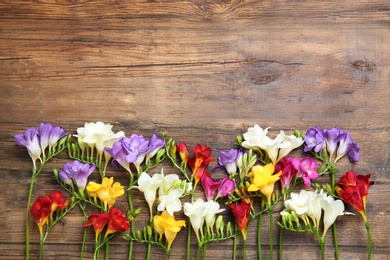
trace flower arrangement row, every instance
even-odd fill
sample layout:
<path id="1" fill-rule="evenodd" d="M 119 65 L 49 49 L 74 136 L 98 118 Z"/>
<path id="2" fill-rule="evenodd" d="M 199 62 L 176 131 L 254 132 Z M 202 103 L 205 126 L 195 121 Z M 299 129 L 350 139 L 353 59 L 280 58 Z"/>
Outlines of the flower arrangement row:
<path id="1" fill-rule="evenodd" d="M 197 245 L 196 259 L 205 259 L 209 243 L 225 240 L 233 240 L 233 258 L 246 259 L 247 232 L 254 220 L 258 219 L 257 232 L 258 259 L 262 259 L 261 228 L 263 216 L 268 213 L 270 227 L 269 258 L 273 258 L 273 207 L 281 201 L 282 207 L 278 220 L 279 232 L 279 259 L 283 258 L 283 230 L 312 233 L 319 244 L 322 260 L 325 256 L 325 239 L 329 229 L 333 230 L 335 259 L 339 259 L 336 224 L 336 218 L 351 213 L 345 212 L 345 204 L 351 205 L 362 216 L 367 232 L 367 259 L 371 258 L 371 238 L 366 209 L 368 189 L 371 184 L 370 174 L 362 175 L 349 170 L 336 182 L 337 162 L 345 157 L 353 164 L 360 160 L 360 146 L 353 141 L 350 133 L 338 128 L 324 129 L 314 126 L 304 133 L 297 130 L 290 136 L 281 130 L 274 139 L 269 136 L 269 128 L 262 129 L 258 124 L 251 127 L 241 136 L 237 136 L 237 144 L 229 150 L 219 152 L 216 166 L 209 169 L 215 160 L 209 146 L 197 144 L 191 151 L 185 142 L 177 142 L 163 133 L 160 137 L 154 134 L 148 139 L 136 133 L 127 138 L 123 131 L 113 132 L 111 124 L 97 123 L 87 123 L 74 134 L 69 134 L 62 127 L 43 122 L 36 128 L 29 128 L 14 137 L 18 145 L 26 148 L 32 160 L 32 174 L 27 202 L 26 223 L 26 259 L 30 258 L 30 214 L 36 220 L 40 235 L 40 246 L 39 259 L 43 257 L 45 242 L 53 226 L 75 207 L 79 207 L 85 218 L 83 239 L 79 259 L 83 259 L 88 229 L 92 227 L 95 234 L 94 259 L 99 259 L 101 254 L 109 259 L 109 241 L 123 231 L 123 239 L 128 240 L 129 246 L 127 258 L 133 259 L 133 243 L 144 243 L 147 247 L 146 259 L 151 259 L 152 246 L 159 246 L 165 250 L 167 259 L 171 257 L 171 248 L 178 233 L 187 228 L 187 259 L 191 258 L 191 240 L 195 234 Z M 54 191 L 47 195 L 38 196 L 32 204 L 34 184 L 47 162 L 65 150 L 73 161 L 65 163 L 61 170 L 53 169 L 53 178 L 62 186 L 62 191 Z M 149 223 L 140 230 L 135 230 L 134 223 L 143 209 L 133 205 L 133 192 L 136 189 L 143 193 L 148 209 Z M 126 171 L 129 178 L 128 188 L 105 174 L 110 163 L 115 169 Z M 177 173 L 165 174 L 163 167 L 153 174 L 163 161 L 168 161 L 177 169 Z M 127 194 L 128 209 L 120 209 L 116 207 L 117 198 Z M 307 156 L 300 158 L 289 157 L 291 151 L 301 147 Z M 234 223 L 226 221 L 220 213 L 229 210 L 234 217 Z M 330 182 L 326 185 L 315 182 L 323 175 L 330 176 Z M 217 180 L 212 176 L 219 171 L 225 172 L 227 177 Z M 236 250 L 239 243 L 243 246 L 242 256 L 238 256 Z M 182 211 L 187 219 L 176 219 L 177 213 Z M 99 176 L 100 182 L 89 180 L 92 174 Z M 204 196 L 198 197 L 197 189 L 204 191 Z M 298 192 L 297 187 L 306 187 Z"/>

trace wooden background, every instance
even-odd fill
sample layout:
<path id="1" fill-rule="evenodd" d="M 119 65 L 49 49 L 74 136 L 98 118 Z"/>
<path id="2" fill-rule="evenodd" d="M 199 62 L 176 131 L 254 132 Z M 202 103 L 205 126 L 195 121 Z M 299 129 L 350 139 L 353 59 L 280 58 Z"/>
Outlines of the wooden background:
<path id="1" fill-rule="evenodd" d="M 26 150 L 16 145 L 12 136 L 44 121 L 60 125 L 72 133 L 86 122 L 102 121 L 114 125 L 114 131 L 124 130 L 127 136 L 136 133 L 147 136 L 165 131 L 177 141 L 184 141 L 192 147 L 199 143 L 212 147 L 214 157 L 234 144 L 236 135 L 240 135 L 256 123 L 263 127 L 272 126 L 271 136 L 282 129 L 291 134 L 294 129 L 305 131 L 315 125 L 324 128 L 339 127 L 349 131 L 361 148 L 361 161 L 352 166 L 345 158 L 338 164 L 342 172 L 352 169 L 361 174 L 371 173 L 375 182 L 368 197 L 368 214 L 373 240 L 373 259 L 389 259 L 390 198 L 390 110 L 388 102 L 390 97 L 390 1 L 238 1 L 232 0 L 210 1 L 114 1 L 63 0 L 11 1 L 3 0 L 0 4 L 0 162 L 1 182 L 0 259 L 24 259 L 24 219 L 31 169 L 31 161 Z M 75 209 L 50 234 L 45 246 L 44 259 L 78 259 L 82 232 L 83 216 Z M 366 234 L 361 216 L 340 216 L 338 224 L 341 259 L 366 259 Z M 320 250 L 312 235 L 284 232 L 284 259 L 320 259 Z M 52 169 L 59 168 L 69 159 L 63 154 L 50 162 L 37 180 L 33 199 L 59 188 L 52 176 Z M 232 241 L 209 244 L 206 259 L 232 259 Z M 110 259 L 126 259 L 127 243 L 118 236 L 110 247 Z M 172 259 L 184 259 L 186 236 L 183 231 L 173 244 Z M 248 238 L 248 259 L 256 259 L 256 241 L 253 226 Z M 38 252 L 38 231 L 32 219 L 32 259 L 36 259 Z M 264 260 L 268 258 L 268 224 L 265 220 L 263 227 Z M 333 259 L 332 238 L 328 233 L 325 259 Z M 145 244 L 136 244 L 134 259 L 144 259 Z M 110 170 L 110 174 L 123 183 L 127 183 L 126 173 Z M 90 259 L 93 248 L 93 235 L 91 230 L 85 258 Z M 164 256 L 163 250 L 153 246 L 153 259 Z M 139 193 L 135 202 L 143 204 Z M 224 177 L 221 171 L 214 178 Z M 126 205 L 124 198 L 118 205 Z M 227 211 L 225 216 L 228 220 L 231 216 Z M 240 247 L 237 255 L 243 255 Z M 195 254 L 195 242 L 192 247 Z"/>

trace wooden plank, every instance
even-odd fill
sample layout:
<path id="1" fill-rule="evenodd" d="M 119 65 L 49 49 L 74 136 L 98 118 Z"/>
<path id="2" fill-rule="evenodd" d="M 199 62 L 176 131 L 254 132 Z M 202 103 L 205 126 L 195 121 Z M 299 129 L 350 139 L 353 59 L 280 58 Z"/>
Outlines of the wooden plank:
<path id="1" fill-rule="evenodd" d="M 0 5 L 0 170 L 2 174 L 0 204 L 3 211 L 0 227 L 4 234 L 0 236 L 1 259 L 24 259 L 24 222 L 30 176 L 31 161 L 26 151 L 15 144 L 12 136 L 42 122 L 59 124 L 72 133 L 86 122 L 102 121 L 113 124 L 116 131 L 123 130 L 127 136 L 134 133 L 148 135 L 165 131 L 177 141 L 185 141 L 191 148 L 198 143 L 210 146 L 216 158 L 219 151 L 229 149 L 235 142 L 235 137 L 257 122 L 263 127 L 272 126 L 271 135 L 283 129 L 290 134 L 296 129 L 304 131 L 315 125 L 325 128 L 340 127 L 351 132 L 354 139 L 361 147 L 361 161 L 351 166 L 346 158 L 338 164 L 341 170 L 337 177 L 351 168 L 361 174 L 371 173 L 376 185 L 370 187 L 367 208 L 373 240 L 373 259 L 389 259 L 387 232 L 389 228 L 389 162 L 390 110 L 388 105 L 390 74 L 390 3 L 386 1 L 328 1 L 293 1 L 283 2 L 245 1 L 122 1 L 41 1 L 3 1 Z M 74 210 L 52 231 L 45 246 L 45 259 L 79 259 L 83 217 L 78 210 Z M 337 222 L 340 247 L 340 259 L 366 259 L 366 234 L 360 215 L 340 217 Z M 284 232 L 283 259 L 320 259 L 319 247 L 312 235 Z M 59 169 L 69 160 L 64 152 L 48 165 L 36 182 L 34 198 L 60 188 L 52 176 L 52 169 Z M 210 244 L 207 248 L 207 259 L 232 259 L 232 240 Z M 127 253 L 127 242 L 117 236 L 110 247 L 110 259 L 123 259 Z M 182 231 L 174 242 L 171 259 L 185 259 L 186 234 Z M 262 228 L 263 258 L 269 259 L 269 227 L 265 213 Z M 31 219 L 32 259 L 37 259 L 39 250 L 38 229 Z M 257 247 L 255 227 L 248 234 L 248 259 L 255 259 Z M 90 259 L 93 253 L 93 233 L 89 231 L 85 258 Z M 334 259 L 331 233 L 327 236 L 326 259 Z M 135 259 L 143 259 L 147 247 L 138 243 L 134 250 Z M 127 174 L 110 169 L 109 173 L 122 183 L 128 183 Z M 152 259 L 165 256 L 165 251 L 153 246 Z M 140 229 L 148 216 L 144 211 L 135 225 Z M 146 206 L 141 194 L 135 193 L 135 204 Z M 278 204 L 274 212 L 275 225 L 282 204 Z M 242 256 L 242 240 L 238 239 L 238 256 Z M 123 197 L 117 204 L 126 209 L 126 201 Z M 223 212 L 224 219 L 234 220 L 229 212 Z M 221 171 L 212 176 L 219 179 L 225 176 Z M 194 236 L 191 251 L 197 252 Z M 295 151 L 293 156 L 303 156 L 302 151 Z M 275 233 L 274 242 L 277 251 L 278 239 Z M 329 182 L 326 175 L 319 182 Z M 200 187 L 196 196 L 203 196 Z M 174 171 L 167 163 L 166 169 Z"/>

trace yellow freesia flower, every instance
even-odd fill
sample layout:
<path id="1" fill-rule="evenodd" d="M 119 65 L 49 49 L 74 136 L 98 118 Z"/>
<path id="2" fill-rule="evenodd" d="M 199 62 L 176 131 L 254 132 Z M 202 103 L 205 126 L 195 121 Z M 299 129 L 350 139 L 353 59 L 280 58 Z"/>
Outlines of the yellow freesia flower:
<path id="1" fill-rule="evenodd" d="M 279 173 L 275 174 L 274 173 L 274 169 L 275 171 L 274 165 L 271 163 L 264 166 L 256 165 L 252 167 L 252 171 L 246 176 L 251 178 L 251 184 L 248 188 L 248 191 L 257 191 L 259 190 L 267 197 L 269 206 L 271 203 L 271 198 L 274 188 L 274 183 L 280 179 L 281 171 Z"/>
<path id="2" fill-rule="evenodd" d="M 123 195 L 124 193 L 124 187 L 118 182 L 114 182 L 113 177 L 110 178 L 104 177 L 101 184 L 100 184 L 93 182 L 89 182 L 89 183 L 86 188 L 88 194 L 96 200 L 97 197 L 102 201 L 106 210 L 110 209 L 115 203 L 116 202 L 116 198 Z"/>
<path id="3" fill-rule="evenodd" d="M 166 210 L 164 211 L 163 211 L 161 215 L 158 215 L 154 216 L 153 223 L 153 228 L 160 235 L 160 239 L 164 233 L 166 239 L 168 243 L 168 250 L 170 250 L 170 248 L 173 242 L 181 228 L 186 226 L 185 220 L 175 220 L 174 216 L 171 216 Z"/>

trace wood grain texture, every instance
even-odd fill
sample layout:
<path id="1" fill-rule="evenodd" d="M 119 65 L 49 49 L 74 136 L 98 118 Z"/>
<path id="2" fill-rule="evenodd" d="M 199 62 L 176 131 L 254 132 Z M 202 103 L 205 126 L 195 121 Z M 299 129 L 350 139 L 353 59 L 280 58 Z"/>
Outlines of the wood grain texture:
<path id="1" fill-rule="evenodd" d="M 0 171 L 2 175 L 0 205 L 3 211 L 0 223 L 0 259 L 24 259 L 24 219 L 30 177 L 31 161 L 26 151 L 15 144 L 12 136 L 42 122 L 57 123 L 72 133 L 86 122 L 102 121 L 113 124 L 116 131 L 123 130 L 128 135 L 138 133 L 147 136 L 165 131 L 177 141 L 183 141 L 192 147 L 198 143 L 209 145 L 215 158 L 219 151 L 229 149 L 235 142 L 235 137 L 257 123 L 263 127 L 272 126 L 271 135 L 281 130 L 292 133 L 294 129 L 306 130 L 315 125 L 324 128 L 339 127 L 349 131 L 361 148 L 361 161 L 353 166 L 343 159 L 340 163 L 341 174 L 351 168 L 360 174 L 371 173 L 376 185 L 371 186 L 368 201 L 368 213 L 373 240 L 373 259 L 390 259 L 388 232 L 390 228 L 389 208 L 390 184 L 390 110 L 388 101 L 390 97 L 390 3 L 386 1 L 257 1 L 90 1 L 40 0 L 34 1 L 1 1 L 0 6 Z M 79 259 L 83 216 L 75 209 L 53 230 L 45 246 L 45 259 Z M 341 259 L 366 259 L 366 234 L 360 215 L 340 217 L 338 224 Z M 283 259 L 320 259 L 319 248 L 312 235 L 285 232 Z M 34 191 L 35 197 L 59 188 L 52 176 L 52 169 L 61 167 L 68 159 L 65 153 L 49 163 L 37 181 Z M 207 259 L 232 259 L 232 241 L 214 243 L 207 247 Z M 128 243 L 117 236 L 110 247 L 110 259 L 125 259 Z M 172 259 L 183 259 L 185 255 L 186 234 L 180 233 L 172 248 Z M 248 236 L 248 259 L 257 259 L 255 234 L 252 228 Z M 38 229 L 32 223 L 32 259 L 36 259 L 39 251 Z M 262 235 L 264 259 L 269 259 L 268 240 L 269 228 L 265 220 Z M 134 250 L 135 259 L 143 259 L 147 248 L 140 243 Z M 327 238 L 326 259 L 334 259 L 332 242 L 330 234 Z M 93 252 L 93 234 L 89 233 L 86 259 L 90 259 Z M 125 172 L 109 171 L 122 183 L 127 183 Z M 154 246 L 152 259 L 165 256 L 164 251 Z M 231 215 L 226 211 L 223 216 L 231 220 Z M 139 193 L 135 200 L 143 204 Z M 117 203 L 126 207 L 124 199 Z M 236 254 L 243 255 L 241 247 Z M 216 178 L 224 176 L 217 173 Z"/>

